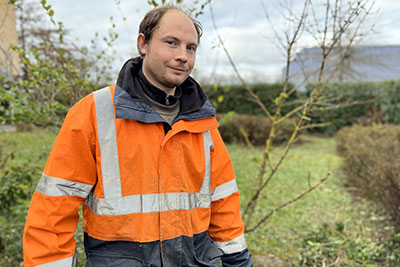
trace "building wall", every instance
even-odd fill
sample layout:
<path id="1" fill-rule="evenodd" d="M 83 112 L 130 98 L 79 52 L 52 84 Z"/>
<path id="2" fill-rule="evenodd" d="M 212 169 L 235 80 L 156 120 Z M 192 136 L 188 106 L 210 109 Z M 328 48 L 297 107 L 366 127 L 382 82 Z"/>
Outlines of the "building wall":
<path id="1" fill-rule="evenodd" d="M 18 37 L 17 38 L 16 23 L 15 6 L 12 4 L 8 4 L 8 0 L 0 0 L 0 73 L 5 73 L 11 76 L 15 76 L 19 74 L 20 70 L 18 59 L 18 54 L 10 49 L 10 45 L 17 45 Z"/>

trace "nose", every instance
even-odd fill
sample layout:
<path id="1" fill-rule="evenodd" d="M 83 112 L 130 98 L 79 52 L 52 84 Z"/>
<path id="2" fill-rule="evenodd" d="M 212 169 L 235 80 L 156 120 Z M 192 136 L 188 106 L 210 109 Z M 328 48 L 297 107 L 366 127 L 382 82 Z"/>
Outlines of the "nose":
<path id="1" fill-rule="evenodd" d="M 186 63 L 188 60 L 187 50 L 185 46 L 180 46 L 177 52 L 176 59 L 178 61 L 182 61 L 180 62 Z"/>

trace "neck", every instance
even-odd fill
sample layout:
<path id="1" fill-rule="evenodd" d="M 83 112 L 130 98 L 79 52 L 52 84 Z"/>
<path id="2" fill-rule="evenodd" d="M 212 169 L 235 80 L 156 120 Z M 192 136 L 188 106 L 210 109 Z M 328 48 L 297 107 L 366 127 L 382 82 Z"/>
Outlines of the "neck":
<path id="1" fill-rule="evenodd" d="M 176 87 L 174 88 L 162 88 L 156 87 L 163 91 L 168 95 L 174 95 L 175 93 Z"/>
<path id="2" fill-rule="evenodd" d="M 161 104 L 166 105 L 172 105 L 176 103 L 179 98 L 180 98 L 182 93 L 180 88 L 173 88 L 166 90 L 160 89 L 160 88 L 153 85 L 145 76 L 142 70 L 141 69 L 138 73 L 139 81 L 142 85 L 143 90 L 145 94 L 155 101 Z"/>

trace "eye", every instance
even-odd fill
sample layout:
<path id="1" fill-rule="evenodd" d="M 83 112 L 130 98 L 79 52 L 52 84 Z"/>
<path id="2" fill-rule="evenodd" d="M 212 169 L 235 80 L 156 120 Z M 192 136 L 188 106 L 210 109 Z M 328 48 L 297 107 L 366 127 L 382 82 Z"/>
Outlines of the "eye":
<path id="1" fill-rule="evenodd" d="M 167 44 L 173 46 L 171 45 L 175 45 L 175 41 L 169 40 L 166 41 Z"/>
<path id="2" fill-rule="evenodd" d="M 196 52 L 196 47 L 194 46 L 189 46 L 188 45 L 187 50 L 191 52 Z"/>

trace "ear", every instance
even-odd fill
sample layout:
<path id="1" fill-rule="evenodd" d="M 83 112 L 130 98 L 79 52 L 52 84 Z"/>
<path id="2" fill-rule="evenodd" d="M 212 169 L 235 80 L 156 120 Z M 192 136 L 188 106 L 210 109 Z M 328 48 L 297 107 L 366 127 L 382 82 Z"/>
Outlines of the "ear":
<path id="1" fill-rule="evenodd" d="M 143 33 L 140 33 L 137 38 L 137 46 L 139 50 L 143 56 L 146 55 L 147 51 L 148 44 L 147 43 L 145 39 L 145 37 Z"/>

